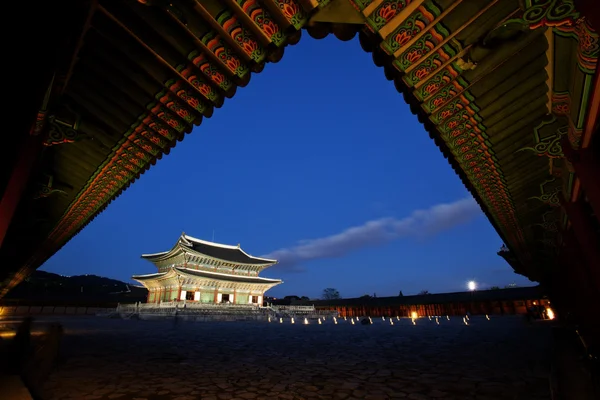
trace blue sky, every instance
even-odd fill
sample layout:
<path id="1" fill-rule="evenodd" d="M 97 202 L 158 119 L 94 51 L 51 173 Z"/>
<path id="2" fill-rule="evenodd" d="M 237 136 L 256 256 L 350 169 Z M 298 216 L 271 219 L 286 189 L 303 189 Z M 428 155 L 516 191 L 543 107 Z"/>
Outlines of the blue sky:
<path id="1" fill-rule="evenodd" d="M 263 272 L 264 276 L 284 279 L 285 283 L 267 292 L 275 296 L 292 295 L 319 297 L 324 287 L 336 287 L 344 298 L 376 293 L 380 296 L 417 293 L 422 290 L 441 292 L 464 290 L 467 280 L 474 279 L 482 286 L 533 285 L 528 279 L 518 275 L 496 254 L 502 242 L 431 139 L 390 82 L 355 40 L 343 43 L 333 37 L 315 41 L 306 34 L 298 45 L 286 48 L 285 56 L 278 64 L 270 64 L 216 112 L 118 198 L 111 206 L 42 266 L 43 270 L 69 275 L 88 273 L 129 281 L 131 275 L 155 272 L 154 265 L 139 258 L 141 254 L 169 250 L 183 231 L 195 237 L 215 241 L 227 244 L 240 244 L 250 255 L 276 255 L 282 263 Z"/>

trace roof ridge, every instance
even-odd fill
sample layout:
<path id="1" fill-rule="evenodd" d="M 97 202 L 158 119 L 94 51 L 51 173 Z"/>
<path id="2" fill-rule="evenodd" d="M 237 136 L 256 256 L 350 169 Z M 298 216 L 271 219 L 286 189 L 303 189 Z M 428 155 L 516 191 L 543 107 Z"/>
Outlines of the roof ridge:
<path id="1" fill-rule="evenodd" d="M 200 239 L 190 236 L 186 234 L 182 234 L 182 237 L 187 240 L 199 243 L 204 244 L 212 245 L 216 247 L 220 247 L 230 249 L 241 249 L 237 246 L 223 244 L 209 241 Z"/>
<path id="2" fill-rule="evenodd" d="M 209 241 L 200 239 L 184 234 L 183 233 L 181 237 L 188 241 L 196 242 L 197 243 L 211 245 L 215 247 L 219 247 L 227 249 L 235 250 L 239 251 L 248 257 L 252 259 L 263 261 L 267 263 L 277 263 L 277 260 L 260 257 L 253 256 L 247 253 L 241 248 L 240 244 L 236 245 L 237 246 L 223 244 Z"/>

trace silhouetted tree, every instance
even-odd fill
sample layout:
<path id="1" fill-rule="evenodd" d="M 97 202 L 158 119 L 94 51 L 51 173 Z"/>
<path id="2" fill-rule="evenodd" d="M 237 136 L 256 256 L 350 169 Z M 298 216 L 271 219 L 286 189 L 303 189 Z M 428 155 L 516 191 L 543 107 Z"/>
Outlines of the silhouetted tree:
<path id="1" fill-rule="evenodd" d="M 488 290 L 498 290 L 501 288 L 498 286 L 493 286 Z"/>
<path id="2" fill-rule="evenodd" d="M 368 294 L 366 294 L 362 296 L 361 295 L 360 299 L 369 299 L 372 297 Z"/>
<path id="3" fill-rule="evenodd" d="M 431 293 L 427 290 L 421 290 L 423 291 L 419 292 L 419 295 L 428 295 Z"/>
<path id="4" fill-rule="evenodd" d="M 306 301 L 310 300 L 308 296 L 303 296 L 299 299 L 303 300 L 307 300 Z"/>
<path id="5" fill-rule="evenodd" d="M 398 295 L 399 297 L 403 297 L 403 294 L 402 290 L 400 290 Z"/>
<path id="6" fill-rule="evenodd" d="M 339 299 L 341 298 L 340 294 L 338 290 L 334 288 L 327 288 L 323 290 L 322 299 L 327 300 Z"/>

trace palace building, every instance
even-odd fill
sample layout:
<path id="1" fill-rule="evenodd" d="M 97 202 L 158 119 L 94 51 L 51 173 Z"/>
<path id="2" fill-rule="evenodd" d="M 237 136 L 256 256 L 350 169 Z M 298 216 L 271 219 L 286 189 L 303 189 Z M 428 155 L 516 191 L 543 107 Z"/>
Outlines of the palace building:
<path id="1" fill-rule="evenodd" d="M 133 275 L 133 279 L 139 282 L 149 290 L 147 303 L 159 303 L 163 301 L 186 301 L 204 303 L 254 304 L 262 306 L 264 293 L 271 288 L 283 282 L 281 280 L 259 277 L 259 273 L 264 269 L 277 263 L 276 260 L 251 256 L 242 250 L 239 244 L 235 246 L 219 244 L 194 238 L 183 233 L 171 250 L 152 254 L 145 254 L 141 257 L 153 263 L 158 269 L 157 273 L 142 275 Z"/>

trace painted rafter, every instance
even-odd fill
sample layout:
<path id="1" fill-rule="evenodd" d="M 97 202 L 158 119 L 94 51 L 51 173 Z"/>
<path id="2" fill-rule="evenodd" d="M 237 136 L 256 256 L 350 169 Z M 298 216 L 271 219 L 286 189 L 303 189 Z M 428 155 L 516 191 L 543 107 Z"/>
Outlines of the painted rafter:
<path id="1" fill-rule="evenodd" d="M 162 65 L 187 86 L 192 88 L 208 101 L 213 103 L 215 106 L 220 107 L 223 101 L 222 97 L 209 85 L 202 79 L 193 74 L 195 68 L 189 66 L 181 72 L 169 63 L 159 54 L 116 17 L 103 7 L 99 5 L 99 10 L 122 29 L 133 39 L 150 54 Z"/>

